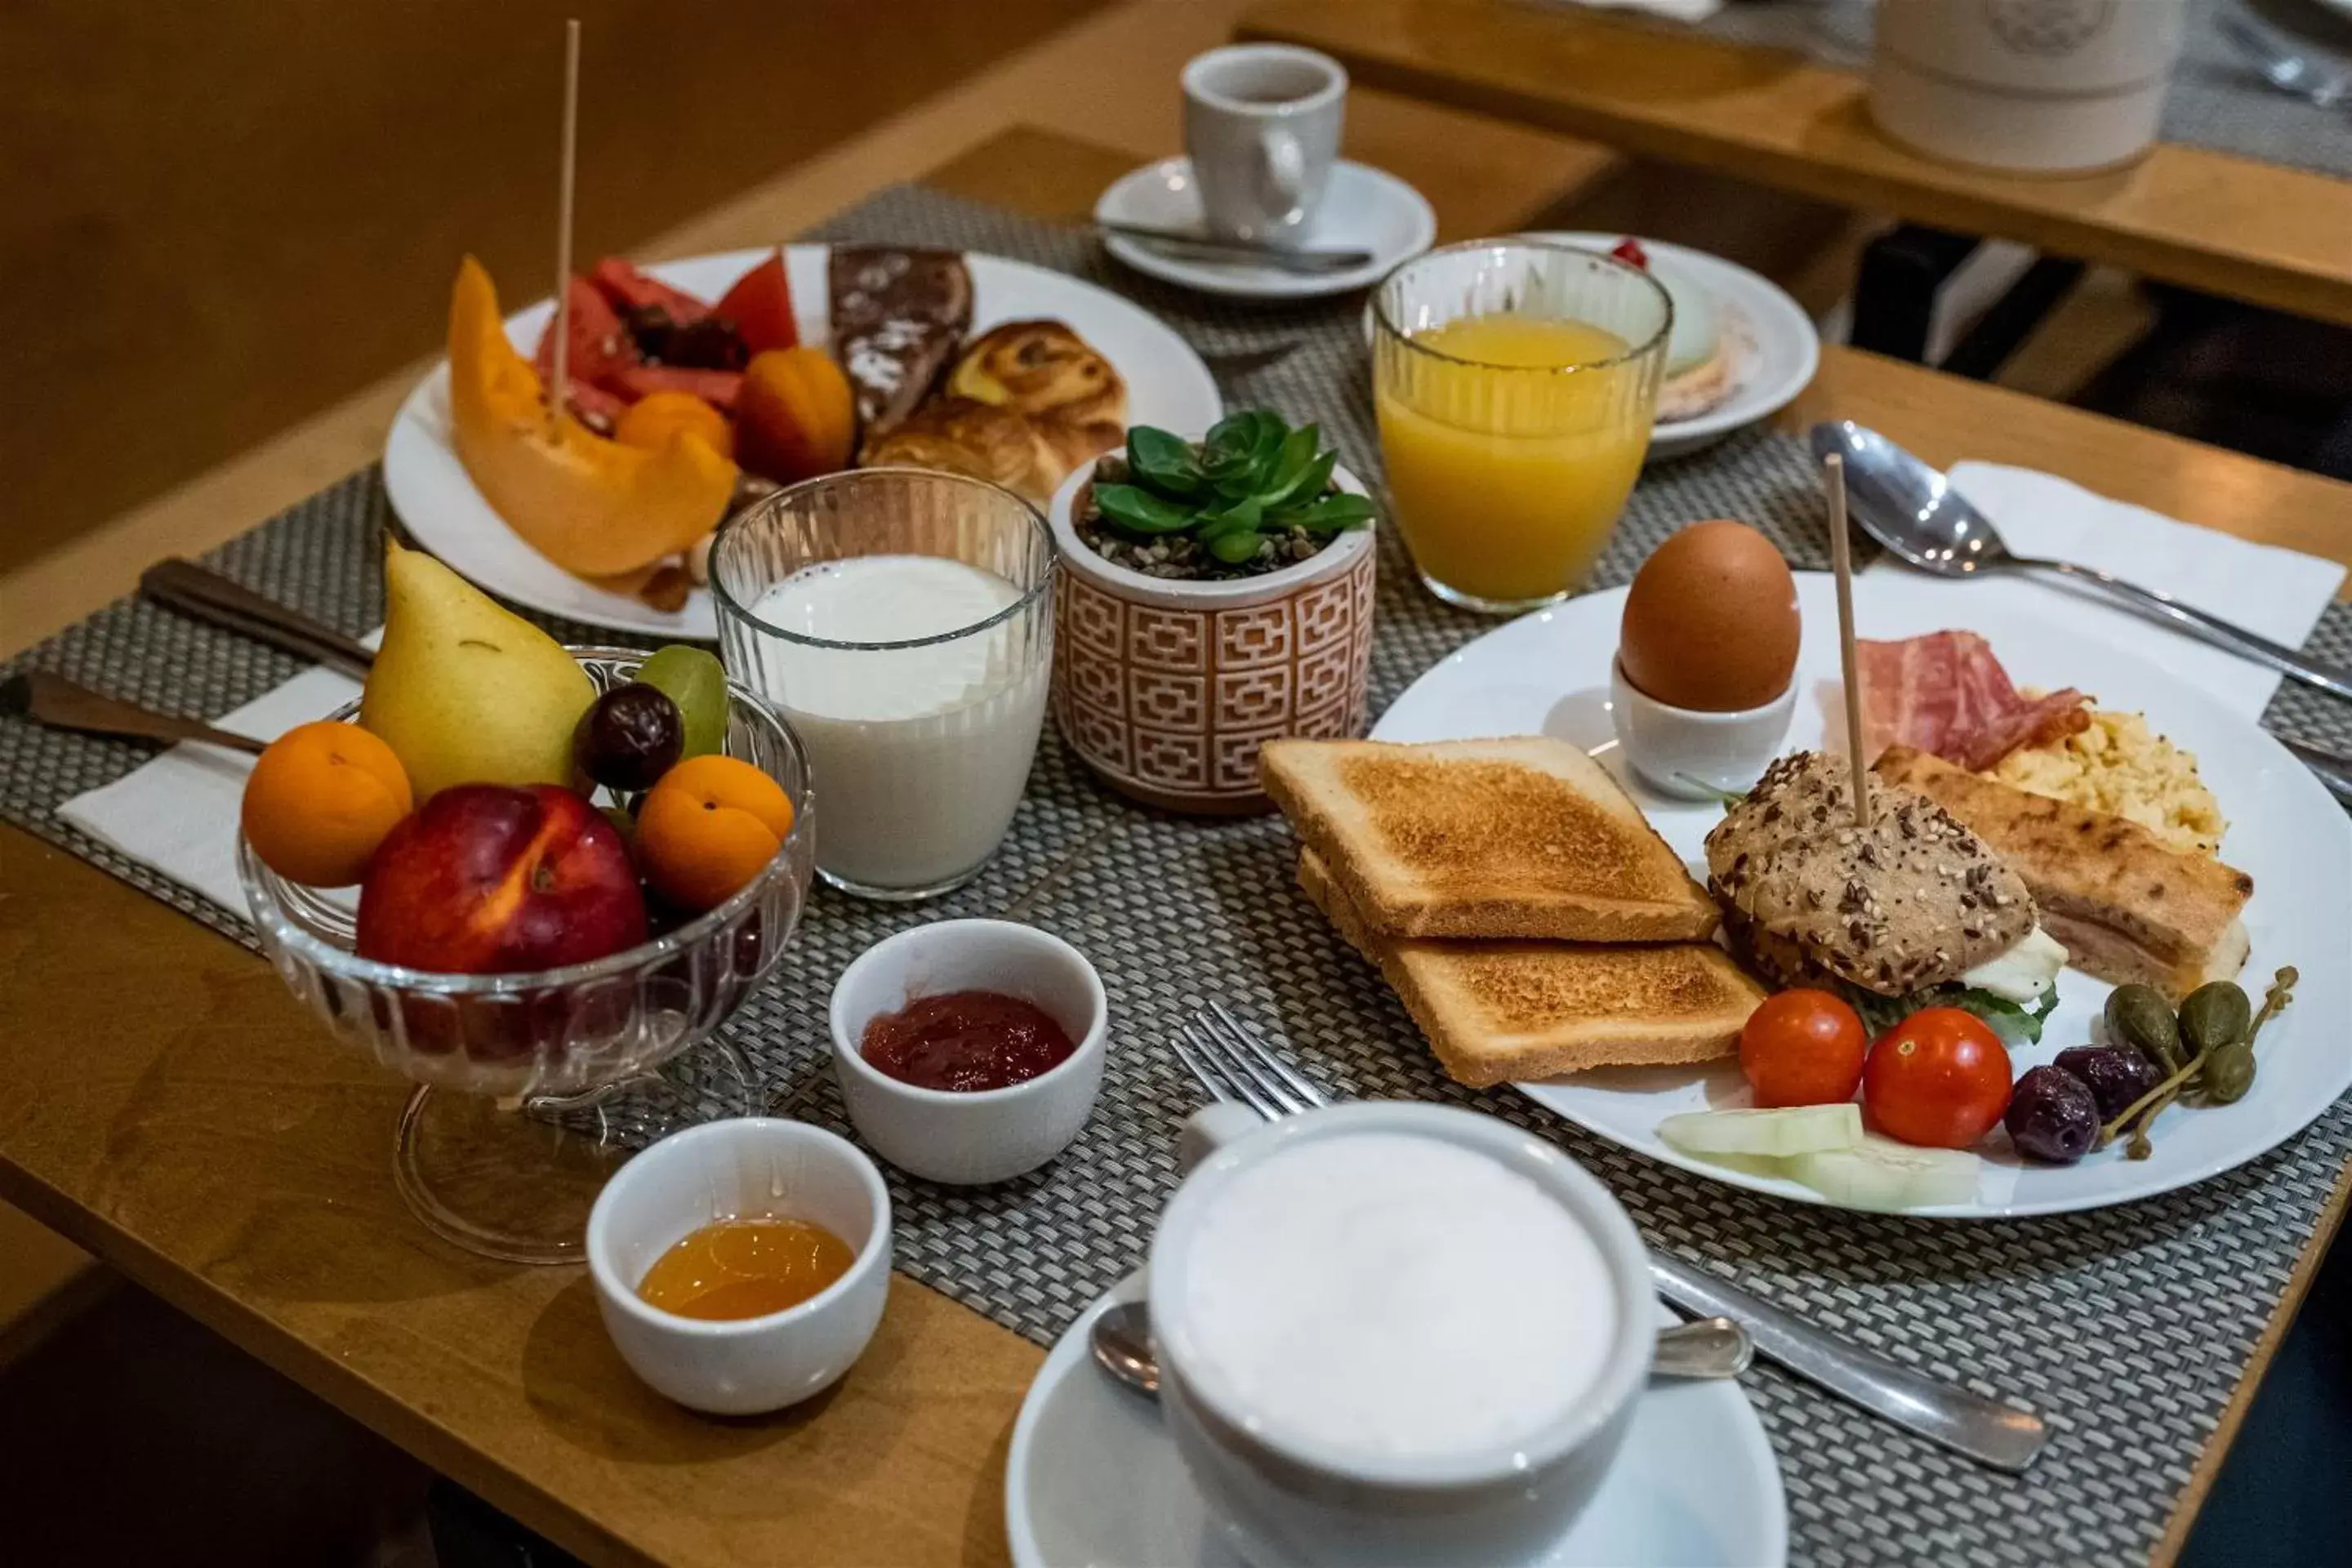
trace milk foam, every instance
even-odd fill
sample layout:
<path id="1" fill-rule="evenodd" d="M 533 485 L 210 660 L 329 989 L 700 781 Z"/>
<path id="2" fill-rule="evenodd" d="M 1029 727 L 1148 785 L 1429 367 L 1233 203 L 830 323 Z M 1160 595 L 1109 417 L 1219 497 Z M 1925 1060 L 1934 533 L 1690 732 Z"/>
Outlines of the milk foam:
<path id="1" fill-rule="evenodd" d="M 1303 1142 L 1238 1173 L 1221 1188 L 1181 1258 L 1180 1322 L 1172 1326 L 1181 1357 L 1269 1439 L 1287 1435 L 1362 1458 L 1430 1457 L 1490 1449 L 1529 1436 L 1570 1409 L 1599 1383 L 1619 1328 L 1615 1294 L 1603 1254 L 1579 1220 L 1531 1180 L 1486 1155 L 1433 1137 L 1369 1131 Z"/>

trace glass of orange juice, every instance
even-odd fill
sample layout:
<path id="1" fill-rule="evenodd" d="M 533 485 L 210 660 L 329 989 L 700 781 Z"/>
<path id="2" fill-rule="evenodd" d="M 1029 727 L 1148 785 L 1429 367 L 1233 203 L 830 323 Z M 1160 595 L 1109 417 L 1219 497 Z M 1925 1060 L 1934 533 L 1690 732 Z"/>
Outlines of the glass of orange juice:
<path id="1" fill-rule="evenodd" d="M 1563 598 L 1588 573 L 1612 534 L 1646 453 L 1673 313 L 1666 291 L 1641 268 L 1565 245 L 1517 238 L 1476 241 L 1436 250 L 1398 268 L 1380 286 L 1373 300 L 1375 401 L 1392 511 L 1426 586 L 1445 602 L 1479 612 L 1517 613 Z"/>

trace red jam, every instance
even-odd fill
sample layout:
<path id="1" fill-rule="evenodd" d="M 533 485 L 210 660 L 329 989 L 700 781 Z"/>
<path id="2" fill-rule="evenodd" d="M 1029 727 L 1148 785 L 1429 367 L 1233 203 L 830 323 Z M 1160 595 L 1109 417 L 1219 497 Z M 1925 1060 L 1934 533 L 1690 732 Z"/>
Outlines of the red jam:
<path id="1" fill-rule="evenodd" d="M 867 1024 L 861 1047 L 864 1058 L 885 1075 L 917 1087 L 959 1092 L 977 1092 L 1008 1088 L 1041 1075 L 1071 1057 L 1076 1046 L 1054 1017 L 1028 1001 L 991 992 L 967 991 L 912 999 L 901 1012 L 878 1016 Z"/>

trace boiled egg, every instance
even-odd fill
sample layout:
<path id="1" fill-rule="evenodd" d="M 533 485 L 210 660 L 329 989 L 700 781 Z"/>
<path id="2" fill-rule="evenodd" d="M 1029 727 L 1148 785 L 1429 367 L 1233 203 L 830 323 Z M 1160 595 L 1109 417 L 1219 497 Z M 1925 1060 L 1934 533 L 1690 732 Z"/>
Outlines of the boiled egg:
<path id="1" fill-rule="evenodd" d="M 1737 711 L 1765 706 L 1786 690 L 1793 676 L 1801 631 L 1793 577 L 1782 554 L 1761 532 L 1742 521 L 1716 520 L 1689 523 L 1667 538 L 1641 566 L 1631 585 L 1622 619 L 1619 658 L 1627 679 L 1643 693 L 1668 706 L 1709 712 Z"/>

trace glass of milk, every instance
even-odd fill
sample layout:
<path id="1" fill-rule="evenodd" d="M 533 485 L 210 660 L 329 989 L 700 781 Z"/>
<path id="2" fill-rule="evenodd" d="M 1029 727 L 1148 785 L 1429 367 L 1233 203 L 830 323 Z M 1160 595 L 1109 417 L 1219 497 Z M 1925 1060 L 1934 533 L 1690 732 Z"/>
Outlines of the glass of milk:
<path id="1" fill-rule="evenodd" d="M 997 849 L 1020 799 L 1037 743 L 1052 665 L 1054 544 L 1045 518 L 1019 496 L 985 481 L 925 469 L 884 468 L 847 471 L 810 480 L 751 505 L 721 526 L 711 550 L 710 577 L 726 668 L 782 710 L 810 754 L 817 874 L 852 895 L 890 900 L 930 899 L 969 881 Z"/>

